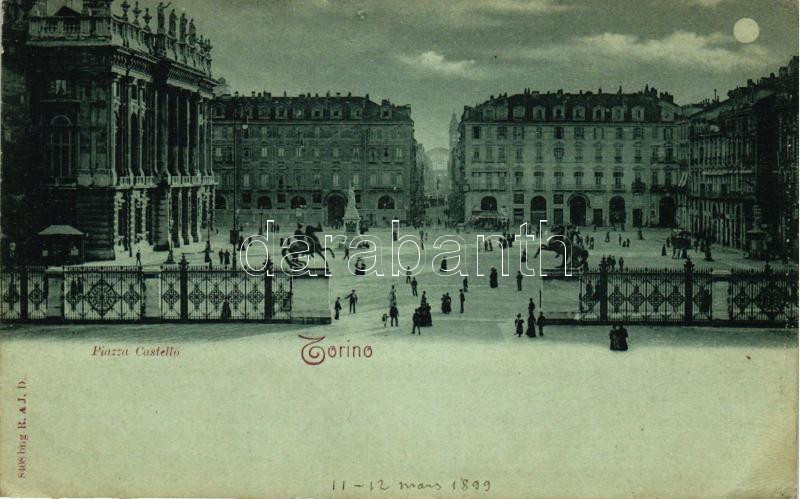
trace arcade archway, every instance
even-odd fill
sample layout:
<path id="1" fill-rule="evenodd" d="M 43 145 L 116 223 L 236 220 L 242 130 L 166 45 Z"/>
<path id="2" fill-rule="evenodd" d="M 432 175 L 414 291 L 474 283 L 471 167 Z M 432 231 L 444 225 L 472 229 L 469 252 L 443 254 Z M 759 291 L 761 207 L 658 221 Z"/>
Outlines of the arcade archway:
<path id="1" fill-rule="evenodd" d="M 536 224 L 541 220 L 547 220 L 547 203 L 546 199 L 542 196 L 537 196 L 532 198 L 530 204 L 530 217 L 531 223 Z"/>
<path id="2" fill-rule="evenodd" d="M 328 225 L 335 225 L 341 222 L 345 212 L 346 204 L 346 200 L 343 195 L 335 194 L 329 196 L 327 202 L 327 209 Z"/>
<path id="3" fill-rule="evenodd" d="M 586 215 L 588 204 L 586 198 L 580 195 L 573 195 L 569 201 L 569 207 L 570 211 L 569 216 L 570 224 L 577 226 L 582 226 L 586 224 Z"/>
<path id="4" fill-rule="evenodd" d="M 626 221 L 625 200 L 619 196 L 615 196 L 610 200 L 609 205 L 610 222 L 614 224 L 619 223 L 625 223 Z"/>
<path id="5" fill-rule="evenodd" d="M 497 211 L 497 199 L 491 196 L 485 196 L 481 201 L 481 211 L 490 211 L 492 212 Z"/>
<path id="6" fill-rule="evenodd" d="M 675 200 L 671 197 L 663 197 L 659 203 L 659 225 L 666 227 L 674 227 L 676 224 L 676 205 Z"/>

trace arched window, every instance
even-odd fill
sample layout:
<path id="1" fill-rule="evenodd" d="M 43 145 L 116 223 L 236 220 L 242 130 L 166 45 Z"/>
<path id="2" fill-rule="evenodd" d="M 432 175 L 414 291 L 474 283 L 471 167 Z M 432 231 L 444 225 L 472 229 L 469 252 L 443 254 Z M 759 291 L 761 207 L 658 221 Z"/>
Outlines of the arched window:
<path id="1" fill-rule="evenodd" d="M 52 119 L 48 135 L 47 148 L 48 160 L 50 175 L 56 177 L 70 177 L 72 170 L 72 141 L 73 143 L 71 122 L 66 116 L 60 115 Z"/>
<path id="2" fill-rule="evenodd" d="M 227 203 L 226 198 L 221 194 L 216 192 L 215 197 L 215 208 L 219 210 L 223 210 L 227 208 Z"/>
<path id="3" fill-rule="evenodd" d="M 262 196 L 257 199 L 257 208 L 260 209 L 271 209 L 272 205 L 271 200 L 268 196 Z"/>
<path id="4" fill-rule="evenodd" d="M 393 199 L 389 196 L 382 196 L 378 202 L 378 209 L 382 210 L 395 209 L 395 204 Z"/>
<path id="5" fill-rule="evenodd" d="M 306 204 L 306 200 L 301 196 L 296 196 L 291 199 L 291 208 L 293 209 L 305 207 Z"/>
<path id="6" fill-rule="evenodd" d="M 497 203 L 496 198 L 490 196 L 486 196 L 481 201 L 481 211 L 497 211 Z"/>

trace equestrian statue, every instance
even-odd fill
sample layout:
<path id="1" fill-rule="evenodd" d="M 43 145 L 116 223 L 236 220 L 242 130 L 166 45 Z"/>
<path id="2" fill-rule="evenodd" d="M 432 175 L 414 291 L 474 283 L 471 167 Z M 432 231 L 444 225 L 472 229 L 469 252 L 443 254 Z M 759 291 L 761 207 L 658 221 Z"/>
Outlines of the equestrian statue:
<path id="1" fill-rule="evenodd" d="M 565 267 L 571 269 L 580 269 L 588 259 L 589 253 L 582 245 L 580 236 L 578 230 L 572 227 L 567 227 L 560 225 L 554 228 L 552 234 L 539 248 L 533 258 L 538 257 L 541 250 L 546 250 L 554 252 L 556 257 L 560 256 L 563 258 L 561 264 L 556 267 Z"/>
<path id="2" fill-rule="evenodd" d="M 322 231 L 322 227 L 318 224 L 317 226 L 307 225 L 304 233 L 302 229 L 302 224 L 298 223 L 293 237 L 289 239 L 289 243 L 287 247 L 282 247 L 281 253 L 284 257 L 289 253 L 294 254 L 289 261 L 292 269 L 302 268 L 303 266 L 298 257 L 303 256 L 313 257 L 314 255 L 318 255 L 325 260 L 325 251 L 330 252 L 332 258 L 336 258 L 333 250 L 324 246 L 315 233 Z"/>

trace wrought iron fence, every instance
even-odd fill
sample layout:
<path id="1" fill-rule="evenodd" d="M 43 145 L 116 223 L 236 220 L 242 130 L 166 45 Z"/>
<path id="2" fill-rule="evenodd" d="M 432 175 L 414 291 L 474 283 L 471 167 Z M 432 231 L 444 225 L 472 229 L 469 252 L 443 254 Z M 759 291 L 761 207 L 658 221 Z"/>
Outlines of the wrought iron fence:
<path id="1" fill-rule="evenodd" d="M 137 267 L 77 267 L 64 270 L 64 318 L 68 320 L 90 321 L 94 320 L 135 321 L 142 318 L 145 292 L 141 269 Z"/>
<path id="2" fill-rule="evenodd" d="M 0 273 L 0 320 L 33 320 L 46 318 L 48 299 L 48 290 L 44 267 L 23 267 L 18 269 L 6 269 Z"/>
<path id="3" fill-rule="evenodd" d="M 763 271 L 736 271 L 732 273 L 729 279 L 727 303 L 729 318 L 734 321 L 751 322 L 764 322 L 788 324 L 796 324 L 798 319 L 798 272 L 785 272 L 775 273 L 768 267 Z"/>
<path id="4" fill-rule="evenodd" d="M 712 274 L 708 271 L 695 271 L 692 262 L 688 260 L 683 270 L 629 269 L 623 272 L 610 271 L 607 265 L 601 265 L 599 270 L 584 273 L 581 277 L 579 297 L 579 310 L 580 320 L 590 322 L 686 323 L 709 321 L 713 319 L 712 295 L 713 291 Z"/>
<path id="5" fill-rule="evenodd" d="M 283 273 L 277 273 L 273 276 L 249 274 L 241 270 L 209 270 L 204 267 L 178 266 L 161 269 L 161 318 L 172 320 L 239 320 L 248 321 L 291 320 L 292 300 L 292 277 Z"/>

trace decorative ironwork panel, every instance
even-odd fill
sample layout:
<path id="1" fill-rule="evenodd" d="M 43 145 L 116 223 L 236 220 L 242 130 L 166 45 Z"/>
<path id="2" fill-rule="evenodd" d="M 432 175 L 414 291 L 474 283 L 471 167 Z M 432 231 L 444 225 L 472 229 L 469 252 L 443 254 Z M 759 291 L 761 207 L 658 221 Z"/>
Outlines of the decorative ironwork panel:
<path id="1" fill-rule="evenodd" d="M 181 305 L 180 270 L 176 267 L 171 267 L 168 269 L 162 269 L 160 276 L 160 289 L 161 315 L 163 319 L 177 320 L 181 318 Z"/>
<path id="2" fill-rule="evenodd" d="M 760 322 L 770 322 L 779 325 L 790 323 L 796 323 L 798 319 L 798 272 L 792 272 L 776 273 L 768 271 L 738 271 L 732 273 L 729 281 L 727 302 L 729 318 L 737 321 Z"/>
<path id="3" fill-rule="evenodd" d="M 47 305 L 48 293 L 45 269 L 41 267 L 32 267 L 25 269 L 5 270 L 0 273 L 0 319 L 11 320 L 27 319 L 32 320 L 39 320 L 47 318 Z M 23 316 L 23 310 L 27 310 L 27 317 Z"/>
<path id="4" fill-rule="evenodd" d="M 64 275 L 64 315 L 66 320 L 100 320 L 133 321 L 141 319 L 144 299 L 144 284 L 141 271 L 136 267 L 83 267 L 67 269 Z"/>
<path id="5" fill-rule="evenodd" d="M 187 271 L 187 318 L 191 320 L 264 320 L 266 294 L 264 290 L 265 280 L 264 276 L 251 275 L 243 271 L 192 269 Z"/>
<path id="6" fill-rule="evenodd" d="M 0 319 L 11 320 L 17 320 L 21 318 L 21 291 L 20 272 L 15 270 L 6 270 L 0 273 L 0 300 L 3 300 L 0 304 Z"/>
<path id="7" fill-rule="evenodd" d="M 292 277 L 289 275 L 278 271 L 272 279 L 272 320 L 290 320 L 292 316 L 293 284 Z"/>

